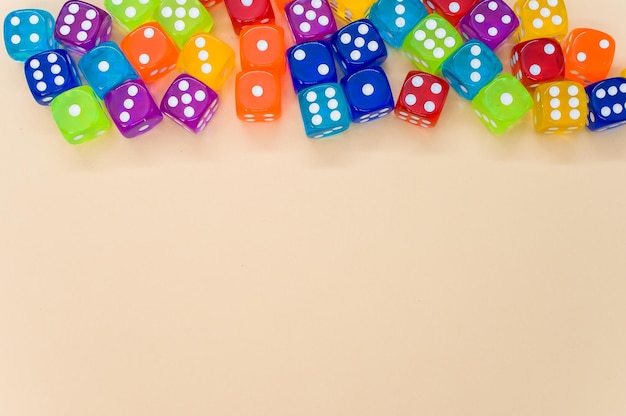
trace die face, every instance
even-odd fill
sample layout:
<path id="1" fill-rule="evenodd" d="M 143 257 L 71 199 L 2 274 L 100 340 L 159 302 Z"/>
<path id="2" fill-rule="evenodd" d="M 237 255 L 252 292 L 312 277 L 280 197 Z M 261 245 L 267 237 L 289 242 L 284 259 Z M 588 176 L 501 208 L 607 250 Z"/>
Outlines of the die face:
<path id="1" fill-rule="evenodd" d="M 178 48 L 182 48 L 193 35 L 200 32 L 210 32 L 213 26 L 213 18 L 204 6 L 197 0 L 162 0 L 155 14 L 156 20 L 159 24 L 174 42 Z"/>
<path id="2" fill-rule="evenodd" d="M 237 114 L 240 119 L 248 122 L 273 121 L 281 117 L 281 98 L 280 77 L 272 73 L 264 71 L 249 71 L 239 73 L 236 80 L 236 106 Z"/>
<path id="3" fill-rule="evenodd" d="M 528 88 L 535 88 L 541 83 L 555 81 L 563 79 L 565 70 L 564 58 L 562 49 L 559 43 L 552 39 L 543 38 L 541 39 L 533 39 L 516 45 L 511 52 L 511 66 L 512 72 L 519 81 Z"/>
<path id="4" fill-rule="evenodd" d="M 33 56 L 25 62 L 25 74 L 28 86 L 35 100 L 42 105 L 49 105 L 54 98 L 66 91 L 81 85 L 81 83 L 75 63 L 67 51 L 59 49 L 39 53 Z"/>
<path id="5" fill-rule="evenodd" d="M 425 128 L 433 128 L 437 123 L 446 101 L 449 90 L 449 86 L 446 81 L 434 75 L 425 72 L 417 71 L 411 71 L 407 75 L 397 101 L 395 109 L 395 113 L 398 118 L 414 125 L 418 125 Z"/>
<path id="6" fill-rule="evenodd" d="M 602 131 L 617 127 L 626 124 L 626 78 L 616 77 L 600 81 L 584 87 L 588 98 L 588 112 L 587 127 L 592 131 Z"/>
<path id="7" fill-rule="evenodd" d="M 233 70 L 235 63 L 235 52 L 225 43 L 212 35 L 203 33 L 193 36 L 182 49 L 178 61 L 178 68 L 203 82 L 215 91 L 219 90 Z"/>
<path id="8" fill-rule="evenodd" d="M 428 12 L 425 6 L 418 0 L 378 0 L 372 7 L 369 14 L 369 18 L 379 32 L 384 41 L 391 46 L 397 48 L 401 47 L 404 40 L 414 26 L 427 16 Z"/>
<path id="9" fill-rule="evenodd" d="M 128 81 L 118 86 L 112 90 L 105 96 L 104 101 L 105 105 L 115 125 L 125 138 L 134 138 L 151 130 L 155 127 L 162 121 L 163 117 L 159 107 L 154 100 L 143 81 L 137 79 Z"/>
<path id="10" fill-rule="evenodd" d="M 13 11 L 8 14 L 4 21 L 4 35 L 5 47 L 10 57 L 19 62 L 23 62 L 35 54 L 56 48 L 57 44 L 54 38 L 53 33 L 55 21 L 53 16 L 46 11 L 35 9 L 23 9 Z"/>
<path id="11" fill-rule="evenodd" d="M 515 32 L 519 25 L 519 20 L 510 7 L 501 0 L 484 0 L 479 3 L 467 14 L 460 20 L 459 25 L 461 33 L 465 40 L 476 39 L 480 40 L 493 50 L 497 49 L 505 40 Z"/>
<path id="12" fill-rule="evenodd" d="M 372 5 L 377 1 L 375 0 L 329 0 L 329 4 L 334 14 L 345 22 L 350 23 L 365 18 Z"/>
<path id="13" fill-rule="evenodd" d="M 88 141 L 104 134 L 110 129 L 111 123 L 101 101 L 97 97 L 90 86 L 81 86 L 66 91 L 56 97 L 51 104 L 51 112 L 56 123 L 64 138 L 71 144 L 79 144 Z"/>
<path id="14" fill-rule="evenodd" d="M 105 11 L 88 3 L 77 0 L 71 0 L 64 4 L 57 18 L 54 33 L 56 40 L 62 45 L 69 50 L 80 54 L 84 54 L 96 46 L 109 40 L 112 29 L 112 17 Z"/>
<path id="15" fill-rule="evenodd" d="M 94 90 L 97 95 L 102 99 L 109 91 L 128 80 L 137 78 L 136 72 L 119 47 L 113 42 L 106 42 L 91 50 L 81 58 L 78 65 L 87 82 Z"/>
<path id="16" fill-rule="evenodd" d="M 303 89 L 317 84 L 332 83 L 337 83 L 337 74 L 332 50 L 329 42 L 319 41 L 313 41 L 299 44 L 289 49 L 287 53 L 288 62 L 294 88 L 297 94 Z"/>
<path id="17" fill-rule="evenodd" d="M 285 6 L 285 13 L 296 43 L 306 42 L 307 41 L 329 39 L 337 30 L 337 26 L 329 4 L 326 0 L 295 0 Z"/>
<path id="18" fill-rule="evenodd" d="M 159 25 L 153 21 L 139 27 L 125 36 L 121 43 L 121 48 L 128 60 L 142 79 L 148 83 L 156 81 L 171 71 L 176 68 L 176 61 L 179 53 L 176 46 Z"/>
<path id="19" fill-rule="evenodd" d="M 154 13 L 159 4 L 159 0 L 105 0 L 104 3 L 105 8 L 120 25 L 128 31 L 131 31 L 151 20 Z"/>
<path id="20" fill-rule="evenodd" d="M 568 16 L 565 4 L 563 0 L 518 0 L 514 7 L 514 11 L 521 23 L 515 34 L 515 38 L 518 42 L 522 42 L 533 39 L 544 38 L 553 38 L 560 42 L 566 36 L 568 29 Z"/>
<path id="21" fill-rule="evenodd" d="M 426 4 L 430 9 L 443 17 L 454 26 L 456 26 L 462 17 L 463 17 L 481 0 L 426 0 Z"/>
<path id="22" fill-rule="evenodd" d="M 240 35 L 240 57 L 242 70 L 262 70 L 279 74 L 283 73 L 285 69 L 285 54 L 284 31 L 281 27 L 272 25 L 253 25 L 243 29 Z"/>
<path id="23" fill-rule="evenodd" d="M 394 100 L 392 91 L 389 82 L 385 73 L 380 67 L 369 68 L 363 69 L 345 77 L 341 81 L 350 111 L 351 120 L 356 123 L 365 123 L 385 116 L 392 112 L 394 108 Z"/>
<path id="24" fill-rule="evenodd" d="M 449 22 L 439 15 L 433 14 L 422 20 L 413 29 L 406 38 L 403 44 L 402 48 L 405 53 L 417 68 L 425 72 L 439 73 L 444 62 L 448 58 L 462 45 L 463 41 L 460 35 L 456 30 Z"/>
<path id="25" fill-rule="evenodd" d="M 563 134 L 575 132 L 584 129 L 587 111 L 587 97 L 584 88 L 578 83 L 571 81 L 557 81 L 542 84 L 534 90 L 534 96 L 533 119 L 535 131 L 546 134 Z"/>
<path id="26" fill-rule="evenodd" d="M 207 125 L 214 116 L 219 104 L 219 98 L 217 93 L 200 81 L 189 75 L 183 74 L 176 78 L 167 91 L 163 98 L 160 106 L 162 113 L 166 115 L 187 130 L 196 134 L 204 130 Z"/>
<path id="27" fill-rule="evenodd" d="M 495 78 L 503 69 L 502 65 L 500 61 L 490 48 L 480 41 L 476 40 L 470 40 L 458 49 L 444 64 L 442 68 L 443 76 L 453 89 L 462 97 L 468 100 L 472 100 L 480 90 Z"/>
<path id="28" fill-rule="evenodd" d="M 614 59 L 615 49 L 615 41 L 611 36 L 603 32 L 592 29 L 574 29 L 568 36 L 565 42 L 565 48 L 564 52 L 565 60 L 565 78 L 574 81 L 582 82 L 586 84 L 599 81 L 607 77 Z"/>
<path id="29" fill-rule="evenodd" d="M 367 18 L 351 23 L 335 33 L 332 37 L 332 47 L 341 67 L 347 75 L 361 69 L 374 66 L 380 66 L 387 58 L 387 50 L 381 37 L 374 25 Z"/>
<path id="30" fill-rule="evenodd" d="M 350 116 L 346 98 L 340 85 L 333 83 L 315 85 L 303 90 L 298 95 L 299 104 L 306 134 L 310 138 L 323 138 L 332 136 L 348 129 L 350 124 Z"/>
<path id="31" fill-rule="evenodd" d="M 273 24 L 275 17 L 271 4 L 269 0 L 224 0 L 225 5 L 235 32 L 235 33 L 239 35 L 244 26 L 250 25 Z"/>

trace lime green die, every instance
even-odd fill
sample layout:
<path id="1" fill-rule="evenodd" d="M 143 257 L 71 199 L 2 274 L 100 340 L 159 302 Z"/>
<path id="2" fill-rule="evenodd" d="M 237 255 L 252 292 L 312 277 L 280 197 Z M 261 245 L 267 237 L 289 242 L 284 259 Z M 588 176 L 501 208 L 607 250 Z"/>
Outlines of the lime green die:
<path id="1" fill-rule="evenodd" d="M 69 90 L 57 96 L 51 103 L 51 109 L 53 117 L 64 138 L 71 144 L 77 144 L 85 142 L 103 134 L 109 130 L 111 126 L 111 122 L 103 104 L 96 95 L 91 87 L 87 86 L 81 86 Z"/>
<path id="2" fill-rule="evenodd" d="M 431 14 L 419 22 L 407 36 L 404 41 L 402 47 L 404 52 L 418 69 L 434 74 L 439 73 L 443 62 L 455 52 L 463 43 L 462 38 L 458 32 L 449 22 L 439 15 L 435 14 Z"/>
<path id="3" fill-rule="evenodd" d="M 119 24 L 129 31 L 136 29 L 139 26 L 153 19 L 154 12 L 161 0 L 105 0 L 104 3 L 105 8 Z"/>
<path id="4" fill-rule="evenodd" d="M 162 0 L 155 13 L 155 18 L 158 22 L 177 45 L 180 50 L 192 36 L 200 32 L 210 32 L 213 26 L 213 18 L 204 6 L 197 0 Z"/>
<path id="5" fill-rule="evenodd" d="M 475 97 L 472 101 L 472 107 L 479 118 L 488 129 L 493 133 L 497 135 L 502 134 L 523 117 L 533 106 L 533 101 L 531 96 L 525 88 L 516 78 L 509 74 L 501 74 L 483 88 Z"/>

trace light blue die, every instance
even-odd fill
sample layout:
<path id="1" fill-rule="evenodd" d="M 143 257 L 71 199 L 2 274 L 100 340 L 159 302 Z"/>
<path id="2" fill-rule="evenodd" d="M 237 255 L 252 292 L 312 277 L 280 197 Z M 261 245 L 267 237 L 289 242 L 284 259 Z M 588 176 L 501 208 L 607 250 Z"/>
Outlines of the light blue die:
<path id="1" fill-rule="evenodd" d="M 93 88 L 94 92 L 102 99 L 110 91 L 127 81 L 138 78 L 137 74 L 130 63 L 121 50 L 114 42 L 108 41 L 92 49 L 83 56 L 79 62 L 79 67 L 89 85 Z"/>
<path id="2" fill-rule="evenodd" d="M 429 14 L 426 8 L 419 0 L 378 0 L 370 9 L 369 18 L 379 32 L 384 41 L 394 48 L 400 48 L 405 38 L 416 25 Z"/>
<path id="3" fill-rule="evenodd" d="M 298 95 L 298 99 L 306 135 L 310 138 L 322 138 L 334 135 L 348 129 L 351 121 L 350 112 L 345 95 L 341 86 L 336 83 L 325 83 L 316 85 L 302 90 Z"/>
<path id="4" fill-rule="evenodd" d="M 4 21 L 4 37 L 5 45 L 8 55 L 13 59 L 19 62 L 24 62 L 33 55 L 57 48 L 57 43 L 54 39 L 54 31 L 55 19 L 50 13 L 44 10 L 34 9 L 23 9 L 10 12 L 6 17 Z"/>

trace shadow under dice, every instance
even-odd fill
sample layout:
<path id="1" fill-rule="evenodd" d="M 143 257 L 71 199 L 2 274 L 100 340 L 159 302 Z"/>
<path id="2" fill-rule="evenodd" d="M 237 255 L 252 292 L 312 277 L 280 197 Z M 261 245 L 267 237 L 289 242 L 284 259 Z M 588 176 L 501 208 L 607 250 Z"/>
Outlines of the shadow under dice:
<path id="1" fill-rule="evenodd" d="M 350 110 L 351 120 L 356 123 L 365 123 L 385 116 L 392 112 L 394 105 L 394 100 L 392 91 L 385 72 L 379 67 L 363 69 L 345 77 L 341 81 L 348 104 Z"/>
<path id="2" fill-rule="evenodd" d="M 458 25 L 462 35 L 465 40 L 474 39 L 480 40 L 493 50 L 496 50 L 510 36 L 515 32 L 519 25 L 519 20 L 510 7 L 501 0 L 485 0 L 478 4 L 467 14 L 460 20 Z"/>
<path id="3" fill-rule="evenodd" d="M 111 123 L 102 102 L 98 98 L 89 86 L 81 86 L 64 92 L 55 98 L 51 104 L 51 112 L 56 123 L 64 138 L 71 144 L 79 144 L 95 138 L 104 134 L 110 129 Z"/>
<path id="4" fill-rule="evenodd" d="M 165 94 L 163 98 L 160 106 L 162 113 L 190 132 L 197 134 L 204 130 L 210 121 L 214 116 L 219 104 L 219 98 L 216 92 L 198 80 L 188 75 L 184 74 L 176 78 Z"/>
<path id="5" fill-rule="evenodd" d="M 134 138 L 149 131 L 158 125 L 162 121 L 163 117 L 158 105 L 156 103 L 143 82 L 139 79 L 126 82 L 111 90 L 106 96 L 104 100 L 105 105 L 113 121 L 124 137 L 129 138 Z"/>
<path id="6" fill-rule="evenodd" d="M 395 109 L 395 113 L 398 118 L 409 123 L 426 128 L 431 128 L 436 125 L 444 108 L 449 90 L 449 86 L 446 81 L 434 75 L 425 72 L 417 71 L 412 71 L 407 74 L 397 101 Z"/>
<path id="7" fill-rule="evenodd" d="M 7 52 L 12 59 L 21 62 L 38 53 L 56 48 L 56 42 L 53 37 L 54 23 L 54 17 L 46 11 L 35 9 L 14 10 L 7 15 L 4 21 L 4 41 Z"/>
<path id="8" fill-rule="evenodd" d="M 64 50 L 58 49 L 37 54 L 28 59 L 25 64 L 25 74 L 28 86 L 35 100 L 42 105 L 49 105 L 54 98 L 66 91 L 81 85 L 80 78 L 75 64 L 69 53 Z"/>
<path id="9" fill-rule="evenodd" d="M 112 29 L 112 20 L 110 15 L 105 11 L 88 3 L 76 0 L 73 0 L 66 3 L 62 8 L 57 18 L 54 35 L 57 41 L 66 48 L 79 54 L 83 54 L 100 44 L 109 40 Z"/>
<path id="10" fill-rule="evenodd" d="M 296 43 L 306 42 L 307 41 L 329 39 L 337 30 L 337 26 L 333 15 L 332 10 L 326 0 L 295 0 L 288 4 L 285 9 L 286 16 Z"/>
<path id="11" fill-rule="evenodd" d="M 155 14 L 156 21 L 172 39 L 178 48 L 182 48 L 191 37 L 197 33 L 202 32 L 210 32 L 213 26 L 213 18 L 204 6 L 197 0 L 162 0 Z"/>
<path id="12" fill-rule="evenodd" d="M 340 65 L 346 74 L 349 74 L 363 68 L 374 66 L 380 66 L 387 58 L 387 50 L 381 37 L 374 25 L 367 19 L 363 19 L 349 24 L 335 33 L 332 38 L 332 47 L 334 52 L 338 59 Z"/>

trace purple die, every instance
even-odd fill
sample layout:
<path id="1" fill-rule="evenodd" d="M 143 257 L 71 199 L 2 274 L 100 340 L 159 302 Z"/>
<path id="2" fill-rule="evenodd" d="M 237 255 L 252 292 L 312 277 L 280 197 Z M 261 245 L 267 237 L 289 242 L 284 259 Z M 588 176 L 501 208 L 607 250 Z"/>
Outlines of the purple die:
<path id="1" fill-rule="evenodd" d="M 330 6 L 327 0 L 295 0 L 285 5 L 285 12 L 296 43 L 315 40 L 321 40 L 330 38 L 333 33 L 337 31 L 337 26 Z"/>
<path id="2" fill-rule="evenodd" d="M 55 39 L 69 50 L 80 54 L 84 54 L 96 46 L 109 40 L 112 29 L 112 20 L 110 15 L 103 10 L 88 3 L 77 0 L 73 0 L 65 3 L 60 12 L 56 22 L 54 34 Z"/>
<path id="3" fill-rule="evenodd" d="M 519 25 L 519 20 L 510 7 L 502 0 L 484 0 L 479 3 L 467 14 L 460 20 L 458 26 L 462 35 L 465 40 L 474 39 L 478 39 L 487 45 L 490 49 L 494 50 L 498 47 L 516 30 Z"/>
<path id="4" fill-rule="evenodd" d="M 162 121 L 163 117 L 161 111 L 149 92 L 144 82 L 139 79 L 135 79 L 124 83 L 107 93 L 104 99 L 105 105 L 115 124 L 124 137 L 129 138 L 134 138 L 152 129 Z"/>
<path id="5" fill-rule="evenodd" d="M 219 102 L 218 94 L 213 90 L 200 81 L 189 75 L 183 74 L 176 78 L 165 94 L 161 103 L 161 111 L 183 127 L 188 130 L 194 133 L 200 133 L 206 126 L 213 117 L 217 109 Z"/>

